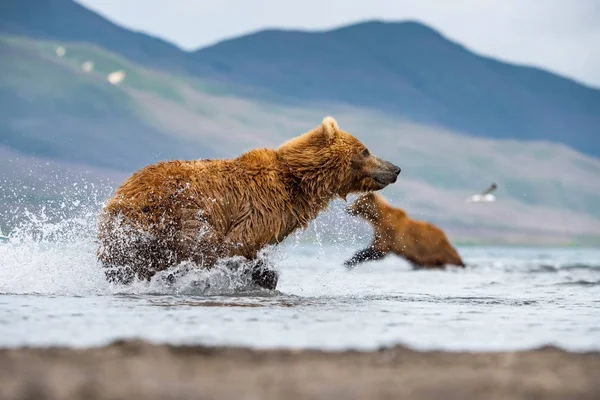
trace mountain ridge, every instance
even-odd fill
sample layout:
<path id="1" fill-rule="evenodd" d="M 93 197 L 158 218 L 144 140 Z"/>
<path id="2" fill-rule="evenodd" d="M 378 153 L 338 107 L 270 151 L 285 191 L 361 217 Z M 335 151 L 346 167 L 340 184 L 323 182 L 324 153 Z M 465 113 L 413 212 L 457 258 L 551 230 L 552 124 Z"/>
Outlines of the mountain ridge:
<path id="1" fill-rule="evenodd" d="M 600 90 L 537 67 L 519 66 L 476 53 L 419 21 L 388 22 L 372 20 L 319 31 L 268 29 L 228 39 L 192 52 L 181 49 L 164 40 L 121 27 L 71 0 L 6 0 L 0 7 L 0 33 L 23 34 L 34 38 L 93 43 L 147 67 L 215 82 L 233 94 L 259 100 L 292 104 L 342 104 L 379 110 L 418 122 L 438 125 L 469 136 L 529 140 L 545 139 L 566 144 L 589 155 L 600 156 Z"/>
<path id="2" fill-rule="evenodd" d="M 166 69 L 175 71 L 176 61 L 180 62 L 185 51 L 167 41 L 142 32 L 132 31 L 115 23 L 75 1 L 71 0 L 6 0 L 0 3 L 0 33 L 15 35 L 21 35 L 32 38 L 44 40 L 79 41 L 98 45 L 138 62 L 151 65 L 156 68 Z"/>
<path id="3" fill-rule="evenodd" d="M 436 31 L 415 23 L 388 23 L 373 22 L 353 25 L 330 31 L 311 33 L 295 30 L 280 31 L 268 30 L 226 41 L 196 52 L 195 57 L 201 60 L 201 74 L 219 77 L 230 83 L 253 84 L 262 88 L 268 88 L 281 95 L 292 91 L 295 97 L 307 100 L 338 101 L 404 115 L 420 122 L 433 123 L 474 136 L 504 138 L 516 138 L 525 140 L 548 139 L 567 144 L 589 154 L 599 155 L 600 141 L 594 136 L 600 123 L 600 91 L 534 67 L 518 67 L 469 52 L 464 46 L 448 40 Z M 393 35 L 389 31 L 395 32 L 396 45 L 411 56 L 407 61 L 386 49 L 374 49 L 373 44 Z M 336 70 L 340 61 L 350 60 L 350 66 Z M 304 56 L 310 51 L 321 56 L 306 60 Z"/>

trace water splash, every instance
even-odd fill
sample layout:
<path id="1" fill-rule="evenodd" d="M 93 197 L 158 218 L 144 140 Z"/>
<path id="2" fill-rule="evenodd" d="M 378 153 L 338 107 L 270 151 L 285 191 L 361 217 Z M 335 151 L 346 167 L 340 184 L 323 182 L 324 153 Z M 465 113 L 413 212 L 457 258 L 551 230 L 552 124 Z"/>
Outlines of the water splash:
<path id="1" fill-rule="evenodd" d="M 188 263 L 184 263 L 154 276 L 149 282 L 136 281 L 128 286 L 110 283 L 106 280 L 104 270 L 97 259 L 97 232 L 98 214 L 112 188 L 78 178 L 77 181 L 52 187 L 52 182 L 36 193 L 46 193 L 45 199 L 32 201 L 31 186 L 10 182 L 11 191 L 3 190 L 4 200 L 9 199 L 14 208 L 3 213 L 2 221 L 10 221 L 9 243 L 0 244 L 0 294 L 35 294 L 81 296 L 121 294 L 183 294 L 206 295 L 238 294 L 249 290 L 255 293 L 268 292 L 255 286 L 248 275 L 241 268 L 231 269 L 231 261 L 240 261 L 235 259 L 224 260 L 209 271 Z M 266 248 L 260 256 L 271 261 L 276 258 L 277 252 L 272 248 Z M 178 276 L 174 283 L 167 278 L 170 274 Z"/>

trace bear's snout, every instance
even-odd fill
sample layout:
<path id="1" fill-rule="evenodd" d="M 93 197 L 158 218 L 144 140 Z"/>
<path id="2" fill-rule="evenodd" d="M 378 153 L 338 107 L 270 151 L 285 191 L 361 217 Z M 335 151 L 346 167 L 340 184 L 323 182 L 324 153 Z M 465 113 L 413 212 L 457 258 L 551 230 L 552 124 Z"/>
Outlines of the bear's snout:
<path id="1" fill-rule="evenodd" d="M 398 176 L 400 174 L 401 170 L 401 168 L 393 164 L 388 162 L 389 165 L 395 175 Z"/>
<path id="2" fill-rule="evenodd" d="M 383 184 L 391 184 L 396 182 L 397 178 L 401 171 L 401 168 L 395 165 L 390 162 L 380 159 L 379 160 L 379 167 L 375 173 L 373 174 L 373 178 L 377 181 Z"/>

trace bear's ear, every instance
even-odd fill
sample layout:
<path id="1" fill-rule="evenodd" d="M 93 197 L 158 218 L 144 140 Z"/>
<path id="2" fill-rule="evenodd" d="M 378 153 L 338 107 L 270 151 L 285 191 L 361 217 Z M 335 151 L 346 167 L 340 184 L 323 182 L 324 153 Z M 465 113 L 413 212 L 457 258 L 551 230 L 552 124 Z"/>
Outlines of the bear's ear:
<path id="1" fill-rule="evenodd" d="M 336 134 L 339 129 L 338 125 L 336 121 L 333 117 L 329 116 L 328 116 L 323 119 L 322 125 L 322 129 L 323 133 L 326 137 L 327 141 L 330 142 L 335 138 Z"/>

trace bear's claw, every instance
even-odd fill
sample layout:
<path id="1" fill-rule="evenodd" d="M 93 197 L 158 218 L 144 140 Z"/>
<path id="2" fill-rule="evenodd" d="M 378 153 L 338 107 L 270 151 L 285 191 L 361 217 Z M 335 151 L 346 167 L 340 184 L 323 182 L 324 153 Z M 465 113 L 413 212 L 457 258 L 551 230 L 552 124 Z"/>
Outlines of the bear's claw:
<path id="1" fill-rule="evenodd" d="M 251 279 L 253 283 L 262 288 L 270 290 L 275 290 L 277 286 L 278 280 L 278 272 L 274 269 L 268 266 L 264 260 L 257 260 L 250 270 L 251 274 Z"/>
<path id="2" fill-rule="evenodd" d="M 252 281 L 257 285 L 263 288 L 270 290 L 275 290 L 277 285 L 278 279 L 278 275 L 277 271 L 269 269 L 263 269 L 255 268 L 252 273 Z"/>

